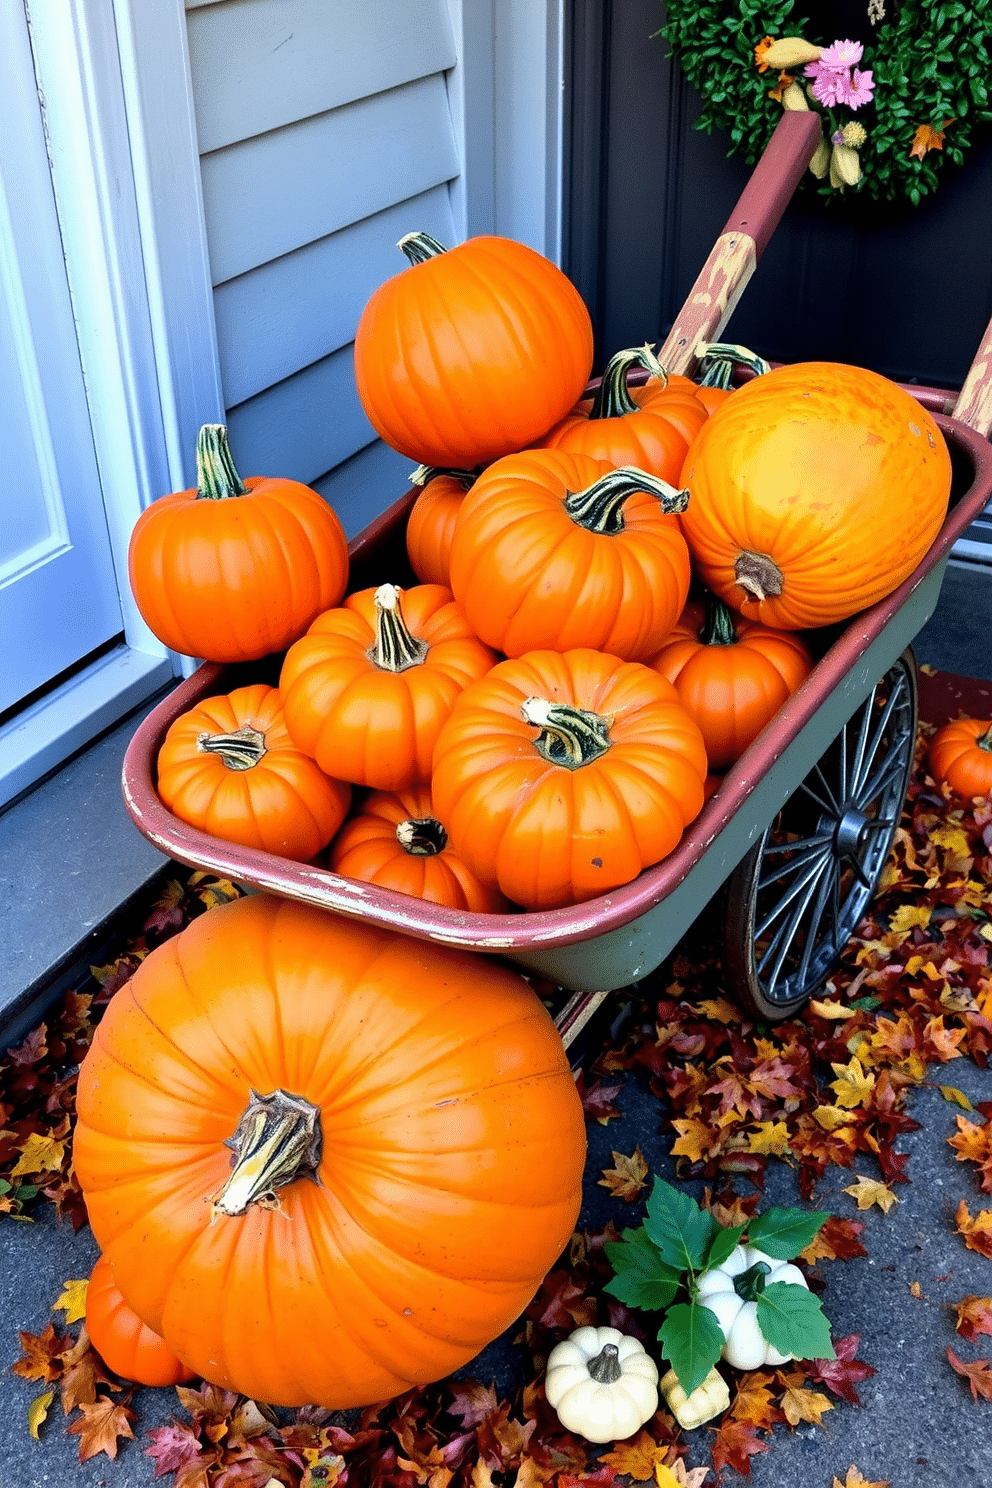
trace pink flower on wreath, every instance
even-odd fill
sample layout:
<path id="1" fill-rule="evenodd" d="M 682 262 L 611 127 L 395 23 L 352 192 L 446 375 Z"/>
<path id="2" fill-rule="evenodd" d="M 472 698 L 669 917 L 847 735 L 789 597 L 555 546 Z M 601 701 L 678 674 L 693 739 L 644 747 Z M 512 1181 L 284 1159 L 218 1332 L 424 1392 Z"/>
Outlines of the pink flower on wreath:
<path id="1" fill-rule="evenodd" d="M 843 100 L 843 94 L 850 82 L 849 75 L 824 67 L 817 62 L 806 67 L 807 75 L 815 68 L 812 92 L 814 97 L 827 107 L 833 107 Z"/>
<path id="2" fill-rule="evenodd" d="M 830 46 L 823 49 L 819 61 L 819 66 L 836 71 L 841 71 L 855 66 L 862 59 L 863 49 L 861 43 L 849 40 L 836 40 Z"/>
<path id="3" fill-rule="evenodd" d="M 854 67 L 849 79 L 843 81 L 840 91 L 840 101 L 855 110 L 872 100 L 874 89 L 873 74 L 871 70 L 862 71 Z"/>

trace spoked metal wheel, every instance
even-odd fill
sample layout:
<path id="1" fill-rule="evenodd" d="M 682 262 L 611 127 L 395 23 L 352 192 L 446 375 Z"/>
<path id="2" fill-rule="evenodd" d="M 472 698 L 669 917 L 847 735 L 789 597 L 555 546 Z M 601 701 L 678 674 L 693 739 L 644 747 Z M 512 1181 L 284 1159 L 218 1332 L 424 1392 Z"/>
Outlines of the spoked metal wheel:
<path id="1" fill-rule="evenodd" d="M 883 677 L 728 880 L 725 917 L 725 961 L 731 990 L 740 1003 L 763 1019 L 780 1020 L 798 1011 L 829 975 L 873 895 L 895 835 L 913 767 L 917 717 L 916 665 L 911 649 L 906 651 Z"/>

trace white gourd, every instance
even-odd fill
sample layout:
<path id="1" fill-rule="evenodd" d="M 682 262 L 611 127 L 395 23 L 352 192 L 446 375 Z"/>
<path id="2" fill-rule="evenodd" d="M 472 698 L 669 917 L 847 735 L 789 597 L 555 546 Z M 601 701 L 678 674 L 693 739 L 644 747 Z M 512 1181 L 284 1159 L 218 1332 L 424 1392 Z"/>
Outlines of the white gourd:
<path id="1" fill-rule="evenodd" d="M 658 1404 L 658 1368 L 638 1340 L 611 1327 L 581 1326 L 550 1352 L 545 1380 L 546 1397 L 565 1427 L 595 1444 L 630 1438 L 654 1414 Z"/>

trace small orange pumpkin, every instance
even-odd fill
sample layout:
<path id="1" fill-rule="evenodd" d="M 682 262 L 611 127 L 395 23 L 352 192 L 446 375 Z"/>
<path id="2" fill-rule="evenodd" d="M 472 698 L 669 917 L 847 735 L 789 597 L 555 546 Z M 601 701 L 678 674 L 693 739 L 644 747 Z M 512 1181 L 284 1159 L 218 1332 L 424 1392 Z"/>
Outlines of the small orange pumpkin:
<path id="1" fill-rule="evenodd" d="M 354 346 L 356 384 L 365 414 L 386 443 L 414 460 L 436 467 L 473 468 L 532 443 L 557 422 L 580 396 L 593 366 L 593 332 L 589 313 L 579 293 L 557 266 L 521 242 L 493 235 L 475 236 L 447 251 L 427 233 L 409 233 L 399 244 L 411 266 L 383 283 L 369 299 L 358 324 Z"/>
<path id="2" fill-rule="evenodd" d="M 117 1284 L 112 1264 L 106 1255 L 101 1255 L 95 1263 L 87 1286 L 86 1299 L 86 1330 L 96 1351 L 113 1372 L 123 1379 L 153 1387 L 163 1387 L 190 1381 L 196 1377 L 169 1347 L 161 1336 L 146 1325 L 127 1303 Z"/>
<path id="3" fill-rule="evenodd" d="M 429 786 L 415 786 L 401 793 L 372 792 L 341 829 L 330 848 L 327 861 L 332 871 L 439 904 L 471 912 L 505 913 L 509 907 L 503 895 L 494 887 L 480 883 L 450 846 L 445 829 L 435 814 Z"/>
<path id="4" fill-rule="evenodd" d="M 286 724 L 293 742 L 329 775 L 375 789 L 397 791 L 429 780 L 434 743 L 461 689 L 485 674 L 496 660 L 493 652 L 478 639 L 449 590 L 440 585 L 417 585 L 403 591 L 390 583 L 351 594 L 342 606 L 323 613 L 286 654 L 279 681 Z"/>
<path id="5" fill-rule="evenodd" d="M 157 791 L 164 804 L 180 819 L 215 837 L 298 861 L 310 860 L 329 842 L 345 817 L 351 798 L 350 786 L 325 774 L 310 757 L 295 747 L 287 730 L 278 689 L 258 683 L 203 700 L 172 723 L 157 759 Z"/>
<path id="6" fill-rule="evenodd" d="M 703 731 L 711 771 L 725 772 L 753 741 L 810 672 L 814 661 L 804 641 L 795 632 L 777 631 L 756 622 L 736 618 L 724 603 L 713 596 L 705 607 L 694 603 L 686 607 L 677 625 L 650 665 L 673 683 L 685 707 Z"/>
<path id="7" fill-rule="evenodd" d="M 972 718 L 959 718 L 946 724 L 936 732 L 930 742 L 928 756 L 930 768 L 936 780 L 946 782 L 955 793 L 967 799 L 992 796 L 992 720 L 980 720 Z"/>
<path id="8" fill-rule="evenodd" d="M 434 803 L 456 850 L 482 881 L 497 883 L 508 899 L 529 909 L 545 909 L 588 899 L 634 879 L 643 868 L 666 857 L 702 806 L 707 765 L 703 737 L 668 681 L 648 667 L 586 648 L 561 653 L 545 650 L 502 662 L 461 695 L 437 740 L 432 785 Z"/>
<path id="9" fill-rule="evenodd" d="M 690 578 L 689 556 L 677 515 L 684 507 L 684 496 L 661 480 L 637 469 L 614 469 L 605 461 L 556 449 L 529 449 L 495 462 L 480 475 L 459 510 L 450 552 L 451 583 L 473 629 L 486 643 L 512 657 L 545 647 L 562 651 L 582 646 L 605 651 L 626 660 L 647 660 L 667 637 L 686 599 Z"/>
<path id="10" fill-rule="evenodd" d="M 316 491 L 295 480 L 253 476 L 242 481 L 234 465 L 224 425 L 204 425 L 197 440 L 197 487 L 158 498 L 140 515 L 131 534 L 128 557 L 129 580 L 139 611 L 154 634 L 166 645 L 183 654 L 219 662 L 254 660 L 281 651 L 300 636 L 320 612 L 338 603 L 345 592 L 349 570 L 348 542 L 335 511 Z"/>
<path id="11" fill-rule="evenodd" d="M 670 379 L 661 368 L 641 387 L 628 387 L 627 374 L 631 367 L 649 365 L 644 358 L 648 348 L 622 350 L 610 360 L 594 399 L 583 401 L 539 441 L 539 447 L 589 455 L 616 467 L 632 466 L 648 472 L 672 484 L 677 482 L 688 446 L 708 416 L 705 407 L 695 396 L 697 389 L 688 379 Z"/>
<path id="12" fill-rule="evenodd" d="M 476 478 L 474 471 L 442 470 L 421 466 L 410 479 L 421 488 L 409 515 L 406 531 L 406 547 L 411 566 L 420 582 L 440 584 L 450 588 L 449 555 L 456 519 L 466 493 Z"/>

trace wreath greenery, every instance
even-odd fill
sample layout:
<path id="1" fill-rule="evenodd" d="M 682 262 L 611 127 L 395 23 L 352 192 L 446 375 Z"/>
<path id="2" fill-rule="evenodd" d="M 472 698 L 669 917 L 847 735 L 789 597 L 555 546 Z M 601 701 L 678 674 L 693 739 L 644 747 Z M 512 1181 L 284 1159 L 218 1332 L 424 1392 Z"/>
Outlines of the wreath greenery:
<path id="1" fill-rule="evenodd" d="M 987 0 L 902 0 L 895 15 L 872 26 L 870 14 L 884 11 L 884 4 L 866 5 L 863 66 L 872 72 L 875 92 L 852 129 L 848 110 L 823 106 L 814 96 L 802 66 L 793 66 L 787 74 L 759 70 L 754 53 L 764 38 L 800 37 L 818 46 L 828 46 L 835 38 L 811 34 L 808 18 L 796 13 L 795 0 L 666 0 L 666 20 L 656 35 L 663 35 L 704 103 L 696 128 L 726 130 L 731 142 L 729 153 L 741 152 L 749 165 L 757 160 L 782 112 L 781 92 L 793 78 L 805 95 L 792 106 L 817 108 L 823 120 L 825 140 L 837 140 L 847 124 L 847 140 L 857 140 L 860 167 L 846 181 L 824 173 L 821 179 L 806 175 L 810 186 L 829 198 L 846 185 L 879 200 L 909 199 L 915 204 L 937 187 L 941 162 L 961 164 L 976 127 L 992 120 L 988 82 L 992 67 L 992 7 Z"/>

